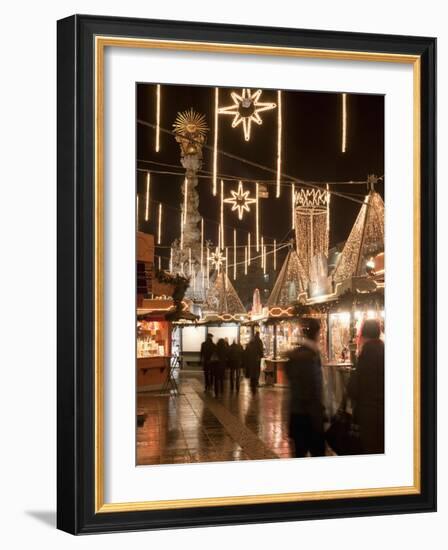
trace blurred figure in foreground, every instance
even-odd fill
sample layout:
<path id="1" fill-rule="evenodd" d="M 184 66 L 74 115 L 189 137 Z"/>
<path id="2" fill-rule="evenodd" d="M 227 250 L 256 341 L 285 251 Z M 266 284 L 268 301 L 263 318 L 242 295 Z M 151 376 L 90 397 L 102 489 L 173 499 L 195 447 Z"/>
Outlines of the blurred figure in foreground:
<path id="1" fill-rule="evenodd" d="M 264 352 L 263 344 L 260 337 L 259 333 L 256 333 L 247 346 L 245 354 L 244 353 L 246 375 L 250 380 L 250 386 L 252 394 L 255 395 L 258 387 L 261 367 L 261 359 L 263 358 Z"/>
<path id="2" fill-rule="evenodd" d="M 384 344 L 380 337 L 381 333 L 380 325 L 376 319 L 365 320 L 360 333 L 360 351 L 355 372 L 350 381 L 348 392 L 354 403 L 354 417 L 359 426 L 359 433 L 363 453 L 370 454 L 384 454 Z"/>
<path id="3" fill-rule="evenodd" d="M 317 319 L 306 319 L 302 328 L 304 337 L 297 347 L 288 353 L 289 360 L 286 364 L 286 372 L 289 382 L 290 400 L 289 404 L 290 410 L 290 437 L 294 440 L 295 450 L 295 457 L 305 457 L 308 453 L 312 456 L 325 456 L 324 421 L 323 423 L 324 411 L 322 400 L 322 376 L 320 352 L 318 344 L 320 331 L 320 324 Z"/>
<path id="4" fill-rule="evenodd" d="M 208 333 L 205 341 L 201 345 L 200 356 L 200 360 L 202 364 L 204 375 L 205 391 L 211 390 L 213 383 L 213 367 L 212 365 L 214 357 L 212 356 L 216 355 L 216 347 L 213 341 L 213 334 Z"/>
<path id="5" fill-rule="evenodd" d="M 217 397 L 223 394 L 224 386 L 225 369 L 226 369 L 228 358 L 228 354 L 229 346 L 224 339 L 220 338 L 218 342 L 216 348 L 217 355 L 218 359 L 214 366 L 214 382 L 215 396 Z"/>
<path id="6" fill-rule="evenodd" d="M 235 339 L 229 349 L 228 363 L 230 374 L 230 388 L 232 392 L 235 387 L 237 393 L 239 392 L 240 384 L 240 373 L 242 365 L 243 359 L 243 349 L 241 345 Z"/>

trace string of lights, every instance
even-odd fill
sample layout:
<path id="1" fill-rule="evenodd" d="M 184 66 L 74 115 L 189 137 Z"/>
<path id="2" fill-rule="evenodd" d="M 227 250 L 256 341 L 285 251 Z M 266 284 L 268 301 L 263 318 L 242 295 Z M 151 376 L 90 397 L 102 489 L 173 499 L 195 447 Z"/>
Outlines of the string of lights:
<path id="1" fill-rule="evenodd" d="M 295 183 L 299 182 L 304 185 L 311 184 L 318 186 L 333 185 L 368 185 L 370 179 L 362 180 L 332 181 L 304 180 L 296 178 Z M 237 176 L 218 172 L 217 177 L 226 180 L 232 180 L 237 181 L 242 180 L 253 183 L 257 182 L 268 185 L 276 185 L 277 179 L 250 178 L 245 176 Z M 179 170 L 179 165 L 144 159 L 138 159 L 137 162 L 143 163 L 154 164 L 154 165 Z M 183 176 L 185 172 L 163 171 L 156 171 L 151 168 L 150 172 L 165 175 L 170 175 Z M 212 172 L 204 169 L 201 169 L 198 173 L 198 178 L 208 179 L 212 178 Z M 291 181 L 287 179 L 281 180 L 281 185 L 287 186 L 291 186 Z M 137 168 L 137 171 L 146 172 L 149 170 L 145 168 Z M 378 181 L 383 179 L 384 175 L 377 177 Z M 349 194 L 348 192 L 344 192 L 344 194 Z"/>
<path id="2" fill-rule="evenodd" d="M 276 174 L 276 171 L 269 167 L 244 158 L 234 154 L 218 149 L 217 148 L 218 153 L 229 158 L 270 173 Z M 282 173 L 283 178 L 290 181 L 290 183 L 295 183 L 303 186 L 320 189 L 319 185 L 304 181 L 285 173 Z M 331 193 L 342 198 L 362 204 L 362 202 L 355 198 L 333 190 L 332 189 Z M 138 119 L 137 122 L 142 125 L 150 127 L 154 127 L 154 124 Z M 161 131 L 175 136 L 175 132 L 161 128 L 160 129 Z M 202 142 L 200 146 L 209 150 L 213 150 L 213 148 Z"/>

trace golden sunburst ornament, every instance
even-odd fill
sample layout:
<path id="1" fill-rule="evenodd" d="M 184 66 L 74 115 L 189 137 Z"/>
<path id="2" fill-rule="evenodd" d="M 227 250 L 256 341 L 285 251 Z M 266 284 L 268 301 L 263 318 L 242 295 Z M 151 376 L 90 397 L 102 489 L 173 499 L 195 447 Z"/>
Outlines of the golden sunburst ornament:
<path id="1" fill-rule="evenodd" d="M 235 128 L 242 123 L 244 136 L 246 141 L 250 140 L 252 121 L 259 125 L 262 125 L 262 120 L 259 114 L 261 112 L 274 109 L 277 105 L 274 103 L 264 103 L 259 101 L 262 91 L 263 90 L 258 90 L 253 93 L 252 94 L 250 89 L 243 89 L 241 96 L 235 92 L 231 92 L 231 97 L 233 100 L 234 104 L 226 107 L 219 108 L 218 113 L 221 114 L 233 115 L 232 127 Z"/>
<path id="2" fill-rule="evenodd" d="M 199 135 L 204 138 L 208 129 L 205 119 L 205 116 L 194 111 L 192 107 L 189 110 L 178 113 L 175 121 L 173 125 L 174 131 L 177 134 L 182 136 Z"/>
<path id="3" fill-rule="evenodd" d="M 242 220 L 244 211 L 250 212 L 250 208 L 249 205 L 257 202 L 256 198 L 250 198 L 250 191 L 248 190 L 244 191 L 242 181 L 239 181 L 239 183 L 237 191 L 231 190 L 230 192 L 232 196 L 224 200 L 225 203 L 232 204 L 232 211 L 238 210 L 238 216 L 239 220 Z"/>

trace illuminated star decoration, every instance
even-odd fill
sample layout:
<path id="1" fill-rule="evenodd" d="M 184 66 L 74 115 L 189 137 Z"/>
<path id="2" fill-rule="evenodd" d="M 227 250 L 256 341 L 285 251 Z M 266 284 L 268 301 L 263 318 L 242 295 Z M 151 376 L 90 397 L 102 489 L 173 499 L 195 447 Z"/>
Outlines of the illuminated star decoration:
<path id="1" fill-rule="evenodd" d="M 250 89 L 243 89 L 242 91 L 242 95 L 239 95 L 235 92 L 231 92 L 231 96 L 233 100 L 234 104 L 226 107 L 222 107 L 218 109 L 219 114 L 235 115 L 232 124 L 233 129 L 242 123 L 243 127 L 244 137 L 246 141 L 250 141 L 251 127 L 251 123 L 254 122 L 261 126 L 262 120 L 259 114 L 261 112 L 273 109 L 276 107 L 276 103 L 264 103 L 259 101 L 262 91 L 258 90 L 252 94 Z"/>
<path id="2" fill-rule="evenodd" d="M 250 192 L 249 190 L 244 191 L 242 181 L 239 181 L 238 190 L 231 190 L 232 197 L 223 200 L 226 203 L 232 204 L 232 211 L 238 210 L 238 216 L 239 220 L 242 220 L 244 211 L 250 212 L 249 204 L 256 203 L 256 198 L 249 198 Z"/>
<path id="3" fill-rule="evenodd" d="M 209 258 L 209 262 L 211 262 L 214 268 L 218 270 L 219 270 L 225 260 L 225 256 L 224 255 L 219 248 L 216 248 L 214 252 L 210 254 Z"/>

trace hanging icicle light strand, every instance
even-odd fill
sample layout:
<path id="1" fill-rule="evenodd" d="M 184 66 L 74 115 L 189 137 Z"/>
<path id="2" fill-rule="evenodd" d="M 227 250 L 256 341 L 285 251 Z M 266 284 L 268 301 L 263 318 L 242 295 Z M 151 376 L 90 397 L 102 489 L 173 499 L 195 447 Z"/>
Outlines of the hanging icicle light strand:
<path id="1" fill-rule="evenodd" d="M 213 195 L 216 196 L 217 192 L 217 169 L 218 147 L 218 120 L 219 98 L 219 88 L 215 87 L 215 101 L 214 124 L 214 138 L 213 161 Z"/>
<path id="2" fill-rule="evenodd" d="M 183 213 L 181 210 L 180 217 L 180 249 L 183 250 L 184 240 L 184 224 L 183 217 Z"/>
<path id="3" fill-rule="evenodd" d="M 145 221 L 149 221 L 149 214 L 150 194 L 150 172 L 147 172 L 146 179 L 146 190 L 145 211 Z"/>
<path id="4" fill-rule="evenodd" d="M 342 97 L 342 153 L 346 153 L 347 137 L 347 94 L 343 92 Z"/>
<path id="5" fill-rule="evenodd" d="M 264 238 L 262 235 L 261 240 L 261 266 L 264 271 Z"/>
<path id="6" fill-rule="evenodd" d="M 234 229 L 233 232 L 233 279 L 236 280 L 237 273 L 236 268 L 237 270 L 237 265 L 236 252 L 237 246 L 236 229 Z"/>
<path id="7" fill-rule="evenodd" d="M 205 219 L 201 218 L 201 244 L 200 259 L 202 276 L 203 278 L 204 266 L 204 220 Z"/>
<path id="8" fill-rule="evenodd" d="M 225 231 L 224 224 L 224 183 L 222 179 L 221 178 L 220 185 L 220 216 L 221 238 L 221 248 L 224 248 L 225 244 L 224 239 L 224 229 Z"/>
<path id="9" fill-rule="evenodd" d="M 281 183 L 281 179 L 282 141 L 282 97 L 281 92 L 282 91 L 278 90 L 277 95 L 278 100 L 277 103 L 277 166 L 276 189 L 276 198 L 280 197 Z"/>
<path id="10" fill-rule="evenodd" d="M 247 269 L 248 253 L 247 246 L 244 247 L 245 253 L 244 270 L 244 274 L 247 275 Z"/>
<path id="11" fill-rule="evenodd" d="M 160 118 L 161 96 L 161 86 L 159 83 L 156 87 L 156 126 L 155 147 L 155 151 L 158 152 L 160 151 Z"/>
<path id="12" fill-rule="evenodd" d="M 257 181 L 256 186 L 256 251 L 259 252 L 259 185 Z"/>
<path id="13" fill-rule="evenodd" d="M 252 233 L 248 232 L 248 264 L 250 267 L 251 263 L 251 234 Z"/>
<path id="14" fill-rule="evenodd" d="M 273 263 L 274 271 L 276 271 L 277 267 L 277 242 L 275 238 L 274 240 L 273 258 Z"/>
<path id="15" fill-rule="evenodd" d="M 184 225 L 186 225 L 187 219 L 187 215 L 188 195 L 188 179 L 189 178 L 185 177 L 184 182 L 184 212 L 183 221 Z"/>
<path id="16" fill-rule="evenodd" d="M 210 284 L 210 279 L 209 274 L 210 270 L 209 265 L 210 259 L 209 248 L 207 245 L 207 251 L 206 255 L 207 261 L 206 269 L 207 283 L 207 288 L 209 288 Z"/>
<path id="17" fill-rule="evenodd" d="M 159 203 L 158 216 L 158 234 L 157 243 L 160 244 L 161 244 L 162 232 L 162 203 Z"/>

